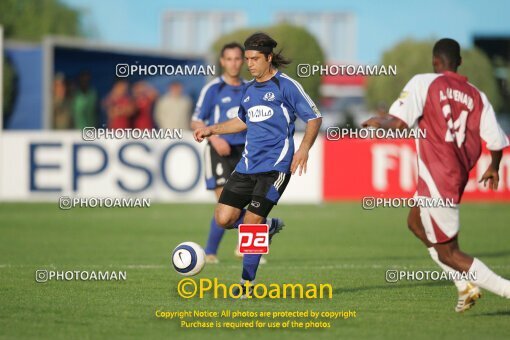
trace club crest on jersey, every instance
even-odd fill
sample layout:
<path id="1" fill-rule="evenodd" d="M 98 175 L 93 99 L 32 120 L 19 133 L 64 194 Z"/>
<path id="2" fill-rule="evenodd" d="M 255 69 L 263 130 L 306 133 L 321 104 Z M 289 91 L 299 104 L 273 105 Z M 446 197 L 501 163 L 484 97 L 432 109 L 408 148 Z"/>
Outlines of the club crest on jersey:
<path id="1" fill-rule="evenodd" d="M 230 103 L 232 99 L 230 98 L 232 97 L 226 96 L 228 97 L 223 97 L 221 100 L 222 103 Z"/>
<path id="2" fill-rule="evenodd" d="M 261 105 L 257 105 L 248 109 L 247 116 L 248 116 L 250 121 L 253 122 L 260 122 L 268 119 L 274 114 L 273 109 L 267 106 Z"/>
<path id="3" fill-rule="evenodd" d="M 250 100 L 250 96 L 248 96 L 242 101 L 245 103 L 249 101 Z"/>
<path id="4" fill-rule="evenodd" d="M 272 92 L 268 92 L 264 94 L 263 100 L 268 101 L 274 101 L 275 97 L 274 93 Z"/>
<path id="5" fill-rule="evenodd" d="M 234 118 L 238 116 L 239 106 L 235 106 L 235 107 L 230 108 L 226 113 L 227 118 L 230 119 Z"/>

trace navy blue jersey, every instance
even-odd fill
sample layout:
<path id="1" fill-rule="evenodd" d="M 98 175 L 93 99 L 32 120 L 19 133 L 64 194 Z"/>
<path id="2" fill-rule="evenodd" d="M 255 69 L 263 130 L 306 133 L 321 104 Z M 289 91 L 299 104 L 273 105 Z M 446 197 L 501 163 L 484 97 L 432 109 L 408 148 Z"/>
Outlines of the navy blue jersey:
<path id="1" fill-rule="evenodd" d="M 233 86 L 226 83 L 222 77 L 217 77 L 207 84 L 202 89 L 192 118 L 193 120 L 202 121 L 208 126 L 226 121 L 233 118 L 237 117 L 240 102 L 243 89 L 243 85 L 237 86 Z M 244 130 L 243 132 L 234 134 L 220 135 L 220 137 L 224 139 L 231 145 L 241 145 L 245 143 L 246 133 Z"/>
<path id="2" fill-rule="evenodd" d="M 295 127 L 294 123 L 297 116 L 305 122 L 321 117 L 320 113 L 313 102 L 299 83 L 285 74 L 278 71 L 270 80 L 260 83 L 253 80 L 246 84 L 242 97 L 238 117 L 247 124 L 247 135 L 243 157 L 236 167 L 236 171 L 245 174 L 250 174 L 273 171 L 289 173 L 294 153 L 294 142 L 293 138 Z"/>

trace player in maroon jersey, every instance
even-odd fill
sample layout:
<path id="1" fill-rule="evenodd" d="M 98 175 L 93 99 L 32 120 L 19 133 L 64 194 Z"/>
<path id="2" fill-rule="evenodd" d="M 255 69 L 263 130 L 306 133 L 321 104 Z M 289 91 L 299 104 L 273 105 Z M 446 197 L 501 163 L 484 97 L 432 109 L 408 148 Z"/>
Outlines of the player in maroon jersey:
<path id="1" fill-rule="evenodd" d="M 496 120 L 494 111 L 485 94 L 468 82 L 467 78 L 457 73 L 457 68 L 461 65 L 460 46 L 454 39 L 440 39 L 433 47 L 433 63 L 434 73 L 416 75 L 407 84 L 398 99 L 394 102 L 389 111 L 389 118 L 375 117 L 363 123 L 364 127 L 391 129 L 417 128 L 426 132 L 426 138 L 416 140 L 418 168 L 418 182 L 415 197 L 454 201 L 454 207 L 439 207 L 423 206 L 412 208 L 408 217 L 408 227 L 428 247 L 431 257 L 444 270 L 453 274 L 468 273 L 473 280 L 454 280 L 459 292 L 459 299 L 455 311 L 460 312 L 469 309 L 480 296 L 480 287 L 510 299 L 510 281 L 502 278 L 490 270 L 484 263 L 460 250 L 457 237 L 459 230 L 459 213 L 458 206 L 468 180 L 469 172 L 476 163 L 480 155 L 483 139 L 491 153 L 492 161 L 480 181 L 496 191 L 499 180 L 498 172 L 503 149 L 509 145 L 509 141 Z"/>

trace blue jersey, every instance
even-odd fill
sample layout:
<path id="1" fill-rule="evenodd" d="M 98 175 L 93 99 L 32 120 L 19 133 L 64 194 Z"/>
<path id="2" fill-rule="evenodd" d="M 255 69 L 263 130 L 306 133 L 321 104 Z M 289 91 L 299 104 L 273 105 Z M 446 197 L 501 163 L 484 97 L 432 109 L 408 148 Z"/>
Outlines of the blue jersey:
<path id="1" fill-rule="evenodd" d="M 211 125 L 223 122 L 236 117 L 238 112 L 244 85 L 237 86 L 233 86 L 226 83 L 222 77 L 217 77 L 204 86 L 201 92 L 192 118 L 193 120 L 202 121 L 207 125 Z M 245 143 L 246 135 L 246 131 L 240 133 L 223 135 L 219 136 L 224 139 L 231 145 L 241 145 Z"/>
<path id="2" fill-rule="evenodd" d="M 245 89 L 242 96 L 238 117 L 247 124 L 247 136 L 243 155 L 235 170 L 240 173 L 250 174 L 273 171 L 289 173 L 294 153 L 294 142 L 293 138 L 295 127 L 294 123 L 297 116 L 305 122 L 321 117 L 320 113 L 313 102 L 299 83 L 285 74 L 278 71 L 270 80 L 260 83 L 253 80 L 245 85 Z"/>

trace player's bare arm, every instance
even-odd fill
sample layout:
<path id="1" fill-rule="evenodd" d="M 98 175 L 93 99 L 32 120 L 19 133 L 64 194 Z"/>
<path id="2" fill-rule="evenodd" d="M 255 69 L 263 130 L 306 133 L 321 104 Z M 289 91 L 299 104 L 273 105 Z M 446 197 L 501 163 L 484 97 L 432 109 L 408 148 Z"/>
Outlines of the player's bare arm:
<path id="1" fill-rule="evenodd" d="M 322 118 L 319 118 L 308 121 L 307 123 L 304 136 L 299 148 L 294 155 L 291 166 L 291 171 L 293 175 L 298 169 L 300 177 L 302 173 L 306 174 L 307 166 L 307 162 L 310 149 L 314 143 L 318 134 L 322 122 Z"/>
<path id="2" fill-rule="evenodd" d="M 194 138 L 197 142 L 202 142 L 206 138 L 214 135 L 227 134 L 237 133 L 246 130 L 247 128 L 246 124 L 238 118 L 233 118 L 229 120 L 222 123 L 212 125 L 208 127 L 204 127 L 196 129 L 193 134 Z"/>
<path id="3" fill-rule="evenodd" d="M 403 130 L 408 128 L 406 123 L 400 119 L 392 116 L 388 117 L 373 117 L 369 119 L 362 123 L 362 127 L 367 128 L 367 127 L 380 128 L 387 130 Z"/>
<path id="4" fill-rule="evenodd" d="M 503 154 L 502 150 L 498 150 L 496 151 L 491 151 L 491 163 L 481 178 L 479 182 L 483 182 L 485 188 L 489 182 L 489 188 L 493 190 L 497 190 L 499 182 L 499 174 L 498 174 L 500 162 Z"/>
<path id="5" fill-rule="evenodd" d="M 231 151 L 231 147 L 227 141 L 217 136 L 212 135 L 208 139 L 212 146 L 221 157 L 230 155 Z M 193 120 L 190 125 L 192 130 L 196 130 L 201 128 L 205 128 L 207 127 L 205 123 L 203 121 L 199 120 Z"/>
<path id="6" fill-rule="evenodd" d="M 199 129 L 199 128 L 203 128 L 207 126 L 202 120 L 192 120 L 190 126 L 192 131 Z"/>

